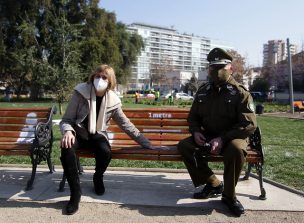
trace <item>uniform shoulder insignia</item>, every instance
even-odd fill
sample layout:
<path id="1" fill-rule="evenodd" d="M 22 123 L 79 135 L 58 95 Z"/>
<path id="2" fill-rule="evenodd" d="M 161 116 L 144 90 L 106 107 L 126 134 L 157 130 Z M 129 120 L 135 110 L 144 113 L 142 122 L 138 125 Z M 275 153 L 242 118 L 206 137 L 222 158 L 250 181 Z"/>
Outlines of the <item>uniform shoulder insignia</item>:
<path id="1" fill-rule="evenodd" d="M 251 102 L 249 102 L 248 107 L 250 111 L 255 112 L 254 104 L 251 100 Z"/>

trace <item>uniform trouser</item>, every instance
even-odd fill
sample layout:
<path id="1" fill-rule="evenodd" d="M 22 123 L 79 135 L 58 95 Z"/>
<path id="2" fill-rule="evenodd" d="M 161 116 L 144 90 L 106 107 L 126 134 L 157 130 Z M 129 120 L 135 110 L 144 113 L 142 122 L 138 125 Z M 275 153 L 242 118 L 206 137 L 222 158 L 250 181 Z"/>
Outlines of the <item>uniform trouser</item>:
<path id="1" fill-rule="evenodd" d="M 231 141 L 222 149 L 221 154 L 224 158 L 224 188 L 223 195 L 229 198 L 236 198 L 235 187 L 238 181 L 243 165 L 245 162 L 246 149 L 247 145 L 247 141 L 243 139 L 235 139 Z M 178 149 L 182 156 L 191 178 L 194 185 L 196 187 L 207 183 L 207 179 L 215 173 L 210 169 L 206 160 L 202 159 L 197 159 L 198 164 L 197 166 L 194 157 L 195 148 L 197 147 L 192 137 L 189 137 L 181 141 L 178 145 Z"/>
<path id="2" fill-rule="evenodd" d="M 90 135 L 88 140 L 85 140 L 80 138 L 76 138 L 74 143 L 72 147 L 68 149 L 64 148 L 61 149 L 61 159 L 65 160 L 69 168 L 77 171 L 78 167 L 77 163 L 78 161 L 75 151 L 79 148 L 88 148 L 93 150 L 96 164 L 95 165 L 95 170 L 96 174 L 102 176 L 106 170 L 110 162 L 111 158 L 111 148 L 108 142 L 105 138 L 105 137 L 99 134 L 94 134 L 96 135 Z M 63 168 L 65 168 L 64 165 Z"/>

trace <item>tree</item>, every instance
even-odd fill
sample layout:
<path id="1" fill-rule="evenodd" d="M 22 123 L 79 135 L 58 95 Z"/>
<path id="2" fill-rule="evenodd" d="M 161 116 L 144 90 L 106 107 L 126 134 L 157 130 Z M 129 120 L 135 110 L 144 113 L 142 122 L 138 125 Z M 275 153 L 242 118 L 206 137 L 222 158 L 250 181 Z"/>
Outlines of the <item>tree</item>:
<path id="1" fill-rule="evenodd" d="M 137 55 L 142 51 L 140 50 L 144 47 L 144 43 L 142 37 L 136 33 L 134 33 L 130 34 L 130 33 L 126 31 L 126 27 L 125 25 L 121 23 L 117 23 L 117 39 L 120 53 L 121 57 L 121 65 L 117 66 L 116 69 L 116 73 L 117 79 L 119 83 L 123 84 L 127 83 L 128 79 L 132 73 L 131 68 L 134 63 L 137 59 Z"/>
<path id="2" fill-rule="evenodd" d="M 237 52 L 238 51 L 233 50 L 229 50 L 228 52 L 233 58 L 232 64 L 233 70 L 233 75 L 236 80 L 241 83 L 243 82 L 243 76 L 248 70 L 245 65 L 246 63 L 246 59 Z"/>
<path id="3" fill-rule="evenodd" d="M 45 16 L 49 18 L 48 22 L 48 27 L 49 31 L 48 36 L 44 41 L 48 47 L 44 50 L 42 60 L 37 61 L 38 69 L 44 70 L 48 75 L 41 78 L 36 76 L 38 82 L 42 84 L 55 93 L 57 102 L 59 103 L 60 114 L 62 114 L 62 103 L 70 96 L 71 90 L 81 79 L 82 72 L 80 68 L 80 31 L 81 27 L 79 25 L 71 24 L 67 21 L 67 13 L 65 10 L 65 5 L 52 6 Z"/>
<path id="4" fill-rule="evenodd" d="M 29 1 L 7 0 L 0 0 L 0 21 L 1 27 L 0 58 L 1 56 L 0 68 L 1 76 L 0 74 L 1 81 L 5 82 L 9 86 L 13 88 L 18 98 L 22 90 L 29 85 L 31 74 L 32 76 L 31 58 L 34 52 L 33 45 L 33 39 L 28 37 L 27 33 L 22 33 L 20 27 L 25 19 L 27 19 L 35 22 L 37 19 L 37 14 L 35 13 L 38 9 L 39 4 L 37 0 Z"/>
<path id="5" fill-rule="evenodd" d="M 200 85 L 200 82 L 199 84 L 197 77 L 196 79 L 194 72 L 191 78 L 188 83 L 187 82 L 185 87 L 187 92 L 188 91 L 190 90 L 193 93 L 197 92 L 198 89 Z"/>
<path id="6" fill-rule="evenodd" d="M 151 63 L 150 72 L 150 88 L 152 88 L 155 84 L 159 86 L 160 86 L 162 81 L 168 82 L 167 81 L 166 74 L 171 71 L 173 71 L 172 59 L 167 57 L 162 57 L 159 62 L 159 63 L 157 62 Z"/>
<path id="7" fill-rule="evenodd" d="M 44 88 L 53 91 L 60 102 L 68 97 L 62 94 L 67 90 L 66 94 L 71 93 L 71 85 L 78 80 L 86 80 L 91 71 L 99 64 L 106 63 L 114 67 L 117 77 L 118 83 L 126 83 L 128 78 L 131 74 L 131 67 L 135 60 L 143 45 L 143 39 L 137 34 L 131 34 L 127 32 L 124 24 L 117 23 L 115 14 L 106 11 L 98 7 L 99 0 L 47 0 L 43 1 L 35 0 L 31 1 L 9 0 L 0 0 L 0 21 L 1 27 L 0 38 L 0 79 L 15 86 L 17 93 L 26 87 L 31 87 L 31 98 L 34 99 L 38 98 L 38 92 Z M 69 82 L 70 86 L 65 86 Z"/>
<path id="8" fill-rule="evenodd" d="M 37 30 L 37 25 L 28 20 L 24 20 L 19 27 L 20 31 L 24 39 L 30 39 L 35 45 L 30 48 L 29 55 L 29 62 L 32 73 L 30 80 L 35 84 L 32 84 L 31 93 L 36 92 L 36 90 L 42 87 L 53 92 L 59 105 L 60 115 L 62 112 L 62 102 L 66 101 L 76 83 L 80 81 L 81 71 L 79 67 L 80 59 L 80 37 L 79 39 L 80 30 L 79 26 L 71 24 L 67 21 L 67 14 L 65 7 L 64 1 L 59 4 L 54 4 L 48 7 L 48 11 L 41 8 L 40 13 L 41 19 L 40 21 L 43 26 L 39 26 L 41 30 Z M 44 35 L 43 39 L 39 38 Z"/>
<path id="9" fill-rule="evenodd" d="M 102 9 L 98 8 L 96 1 L 93 1 L 88 8 L 84 16 L 85 18 L 85 25 L 81 34 L 84 38 L 81 47 L 82 56 L 81 57 L 82 62 L 81 65 L 84 71 L 88 73 L 100 63 L 107 63 L 114 67 L 116 74 L 118 83 L 125 84 L 130 76 L 131 74 L 131 67 L 136 60 L 139 53 L 144 45 L 141 36 L 135 33 L 130 33 L 126 31 L 126 27 L 124 24 L 116 22 L 116 17 L 114 13 L 109 13 Z"/>
<path id="10" fill-rule="evenodd" d="M 267 80 L 260 78 L 257 79 L 253 81 L 253 85 L 250 87 L 250 91 L 254 91 L 267 92 L 269 89 L 269 84 Z"/>

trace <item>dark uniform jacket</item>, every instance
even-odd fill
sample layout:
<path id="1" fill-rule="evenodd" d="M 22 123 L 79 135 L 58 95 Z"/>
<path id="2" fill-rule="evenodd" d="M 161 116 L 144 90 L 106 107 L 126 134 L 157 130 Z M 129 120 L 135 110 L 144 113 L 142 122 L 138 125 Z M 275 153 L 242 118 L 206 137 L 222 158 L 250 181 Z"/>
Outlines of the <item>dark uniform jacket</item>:
<path id="1" fill-rule="evenodd" d="M 210 136 L 212 138 L 220 136 L 224 144 L 234 139 L 245 139 L 253 133 L 257 125 L 256 122 L 256 117 L 254 111 L 254 107 L 253 100 L 248 90 L 237 82 L 231 76 L 227 82 L 219 87 L 215 87 L 210 83 L 201 86 L 197 92 L 188 117 L 189 128 L 191 133 L 198 131 Z"/>

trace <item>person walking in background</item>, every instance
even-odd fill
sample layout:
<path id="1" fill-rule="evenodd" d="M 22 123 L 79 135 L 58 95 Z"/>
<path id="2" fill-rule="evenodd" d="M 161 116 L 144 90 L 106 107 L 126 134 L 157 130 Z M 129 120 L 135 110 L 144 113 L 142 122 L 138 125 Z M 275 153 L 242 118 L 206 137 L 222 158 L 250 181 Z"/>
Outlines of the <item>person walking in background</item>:
<path id="1" fill-rule="evenodd" d="M 154 93 L 155 97 L 155 101 L 156 103 L 159 99 L 160 95 L 160 91 L 158 90 L 157 89 Z"/>
<path id="2" fill-rule="evenodd" d="M 94 176 L 93 177 L 94 189 L 97 195 L 103 195 L 105 191 L 103 180 L 103 176 L 111 160 L 111 148 L 107 134 L 107 130 L 111 118 L 133 139 L 143 147 L 150 149 L 159 149 L 151 145 L 150 141 L 146 139 L 124 114 L 121 107 L 121 102 L 119 98 L 113 91 L 116 85 L 116 79 L 114 71 L 109 65 L 100 65 L 96 70 L 89 78 L 88 82 L 78 84 L 75 88 L 72 97 L 69 102 L 68 106 L 60 124 L 60 128 L 62 133 L 61 146 L 61 160 L 65 175 L 67 179 L 70 189 L 70 199 L 65 208 L 66 214 L 74 214 L 78 210 L 81 197 L 81 191 L 77 166 L 77 158 L 75 152 L 80 147 L 93 148 L 96 163 Z"/>
<path id="3" fill-rule="evenodd" d="M 139 97 L 140 95 L 138 91 L 136 91 L 134 97 L 135 95 L 135 104 L 138 104 L 139 100 Z"/>
<path id="4" fill-rule="evenodd" d="M 242 205 L 236 198 L 235 187 L 238 181 L 245 160 L 248 137 L 253 133 L 257 126 L 253 100 L 247 89 L 235 81 L 232 75 L 232 58 L 225 50 L 218 48 L 214 48 L 208 55 L 207 59 L 209 62 L 209 76 L 210 82 L 201 86 L 197 92 L 188 117 L 189 129 L 192 136 L 181 141 L 178 145 L 178 149 L 182 155 L 187 168 L 195 187 L 206 184 L 201 192 L 194 193 L 193 197 L 196 199 L 206 199 L 216 195 L 222 195 L 222 201 L 237 217 L 244 213 L 244 209 Z M 224 156 L 224 184 L 220 181 L 209 167 L 207 161 L 203 159 L 196 159 L 193 154 L 201 147 L 203 148 L 206 142 L 211 145 L 211 154 L 215 155 L 220 154 Z"/>
<path id="5" fill-rule="evenodd" d="M 168 98 L 169 104 L 170 105 L 174 105 L 174 98 L 172 94 L 170 94 Z"/>

